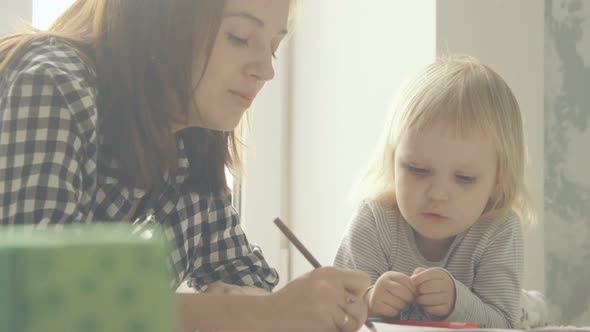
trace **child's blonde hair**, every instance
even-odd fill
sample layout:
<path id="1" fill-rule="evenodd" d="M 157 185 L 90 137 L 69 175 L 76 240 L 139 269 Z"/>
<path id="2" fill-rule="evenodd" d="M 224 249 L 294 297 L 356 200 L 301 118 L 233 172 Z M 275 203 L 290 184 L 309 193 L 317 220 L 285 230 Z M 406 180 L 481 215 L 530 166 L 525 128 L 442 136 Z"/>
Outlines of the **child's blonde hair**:
<path id="1" fill-rule="evenodd" d="M 515 211 L 523 221 L 532 221 L 524 180 L 524 173 L 526 158 L 523 123 L 518 103 L 511 90 L 501 76 L 487 66 L 482 64 L 475 58 L 467 56 L 446 56 L 438 59 L 423 70 L 407 84 L 398 98 L 384 131 L 381 144 L 361 183 L 360 190 L 363 199 L 375 199 L 387 204 L 396 204 L 394 165 L 396 149 L 401 136 L 410 129 L 427 129 L 437 122 L 444 121 L 460 137 L 466 137 L 474 133 L 482 133 L 491 137 L 495 145 L 498 158 L 497 188 L 493 193 L 484 212 L 485 217 L 500 218 L 507 216 L 510 211 Z"/>

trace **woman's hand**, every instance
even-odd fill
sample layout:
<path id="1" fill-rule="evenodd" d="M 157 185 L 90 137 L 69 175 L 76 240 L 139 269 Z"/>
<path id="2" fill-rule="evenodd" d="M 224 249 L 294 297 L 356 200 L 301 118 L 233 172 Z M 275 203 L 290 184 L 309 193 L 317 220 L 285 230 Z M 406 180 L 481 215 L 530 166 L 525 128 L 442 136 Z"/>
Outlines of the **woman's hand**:
<path id="1" fill-rule="evenodd" d="M 219 281 L 215 282 L 211 283 L 207 289 L 204 293 L 206 294 L 229 295 L 266 295 L 270 293 L 266 290 L 261 288 L 250 286 L 241 286 L 229 284 Z"/>
<path id="2" fill-rule="evenodd" d="M 206 294 L 176 294 L 180 321 L 183 331 L 242 331 L 271 332 L 281 331 L 288 332 L 356 332 L 367 319 L 367 304 L 363 298 L 364 292 L 370 284 L 370 278 L 367 274 L 333 267 L 324 267 L 312 271 L 296 279 L 277 292 L 261 296 L 243 295 L 244 289 L 223 283 L 211 284 Z"/>
<path id="3" fill-rule="evenodd" d="M 210 284 L 207 289 L 204 293 L 208 294 L 223 295 L 243 295 L 244 293 L 241 287 L 235 285 L 227 284 L 223 282 L 219 281 L 217 281 Z"/>
<path id="4" fill-rule="evenodd" d="M 264 330 L 273 331 L 332 331 L 336 332 L 345 331 L 357 331 L 367 319 L 367 305 L 363 298 L 364 291 L 370 284 L 370 277 L 365 273 L 346 270 L 333 267 L 325 267 L 317 269 L 298 278 L 288 284 L 282 289 L 271 295 L 273 304 L 268 316 L 270 325 Z"/>

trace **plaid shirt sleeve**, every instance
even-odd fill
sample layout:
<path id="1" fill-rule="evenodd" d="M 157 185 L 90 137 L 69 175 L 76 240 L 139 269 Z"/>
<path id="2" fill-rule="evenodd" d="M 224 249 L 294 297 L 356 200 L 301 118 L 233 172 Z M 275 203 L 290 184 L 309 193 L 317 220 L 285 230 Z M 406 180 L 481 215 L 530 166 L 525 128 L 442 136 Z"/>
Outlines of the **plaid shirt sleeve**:
<path id="1" fill-rule="evenodd" d="M 121 220 L 123 206 L 139 196 L 108 175 L 113 168 L 98 168 L 96 91 L 93 75 L 74 51 L 65 45 L 48 43 L 36 46 L 0 77 L 0 224 L 29 223 L 51 223 L 90 222 L 96 218 L 100 220 Z M 177 274 L 172 286 L 183 280 L 189 279 L 192 286 L 202 291 L 213 281 L 221 280 L 231 284 L 258 286 L 269 290 L 279 282 L 277 272 L 269 266 L 259 249 L 248 242 L 229 197 L 214 199 L 183 191 L 171 185 L 162 197 L 161 208 L 156 211 L 156 219 L 164 222 L 168 239 L 172 242 L 170 257 Z M 105 156 L 101 154 L 101 161 L 106 161 Z"/>
<path id="2" fill-rule="evenodd" d="M 89 126 L 95 117 L 93 96 L 90 89 L 83 86 L 85 80 L 79 74 L 84 70 L 79 63 L 64 61 L 49 61 L 53 55 L 61 60 L 77 57 L 62 50 L 58 50 L 39 60 L 39 54 L 31 53 L 19 60 L 18 69 L 3 74 L 0 80 L 0 166 L 0 224 L 39 223 L 69 223 L 75 221 L 86 221 L 90 219 L 90 198 L 84 195 L 84 187 L 90 185 L 87 175 L 95 171 L 88 156 L 96 152 L 92 143 L 95 136 L 95 125 Z"/>
<path id="3" fill-rule="evenodd" d="M 267 263 L 259 247 L 250 243 L 244 233 L 237 213 L 231 204 L 230 197 L 202 199 L 194 199 L 198 194 L 190 194 L 183 197 L 187 203 L 200 201 L 200 204 L 208 204 L 208 209 L 202 209 L 203 213 L 197 214 L 188 223 L 200 226 L 200 235 L 196 241 L 191 249 L 194 259 L 192 263 L 195 267 L 188 278 L 188 285 L 200 291 L 205 291 L 210 283 L 220 280 L 227 283 L 245 286 L 254 286 L 270 290 L 277 284 L 279 279 L 277 271 Z M 185 233 L 189 236 L 193 233 L 189 230 Z"/>

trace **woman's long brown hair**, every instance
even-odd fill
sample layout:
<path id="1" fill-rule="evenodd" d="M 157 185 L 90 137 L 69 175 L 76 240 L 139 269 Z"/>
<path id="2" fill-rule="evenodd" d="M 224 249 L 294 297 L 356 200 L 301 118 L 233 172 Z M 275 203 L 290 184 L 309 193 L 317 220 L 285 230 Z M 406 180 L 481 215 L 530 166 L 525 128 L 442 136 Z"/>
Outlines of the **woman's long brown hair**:
<path id="1" fill-rule="evenodd" d="M 222 19 L 224 0 L 78 0 L 59 17 L 46 32 L 33 31 L 0 39 L 0 74 L 7 68 L 11 61 L 23 54 L 32 42 L 49 37 L 61 38 L 79 51 L 82 57 L 97 72 L 99 93 L 97 104 L 100 122 L 100 133 L 104 140 L 101 147 L 106 149 L 118 160 L 122 174 L 121 179 L 129 185 L 150 189 L 162 179 L 165 174 L 174 175 L 178 164 L 178 152 L 175 135 L 171 128 L 172 121 L 182 119 L 193 107 L 192 99 L 196 80 L 193 71 L 196 61 L 207 62 Z M 237 171 L 241 165 L 238 140 L 234 132 L 222 132 L 190 127 L 178 133 L 183 138 L 190 165 L 189 183 L 194 191 L 206 194 L 220 194 L 226 191 L 225 165 Z"/>

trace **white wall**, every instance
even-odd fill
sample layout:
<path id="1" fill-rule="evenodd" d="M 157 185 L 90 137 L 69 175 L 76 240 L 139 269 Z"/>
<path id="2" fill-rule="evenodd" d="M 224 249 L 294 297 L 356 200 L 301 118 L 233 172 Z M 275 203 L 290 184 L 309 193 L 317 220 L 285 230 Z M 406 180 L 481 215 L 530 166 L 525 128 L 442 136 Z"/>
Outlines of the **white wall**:
<path id="1" fill-rule="evenodd" d="M 285 220 L 287 214 L 288 180 L 289 165 L 287 161 L 289 150 L 289 145 L 287 137 L 289 129 L 288 118 L 290 104 L 289 93 L 290 51 L 290 41 L 281 46 L 277 53 L 278 58 L 275 62 L 275 78 L 266 85 L 257 98 L 249 112 L 251 131 L 246 143 L 245 177 L 243 181 L 242 200 L 242 218 L 245 231 L 250 241 L 260 245 L 266 258 L 273 267 L 277 268 L 281 278 L 279 288 L 286 282 L 288 274 L 288 258 L 286 250 L 286 241 L 272 221 L 277 217 Z"/>
<path id="2" fill-rule="evenodd" d="M 318 1 L 302 1 L 302 13 L 294 42 L 293 112 L 291 116 L 291 181 L 290 212 L 286 220 L 308 248 L 322 264 L 331 265 L 335 252 L 352 214 L 352 205 L 348 198 L 351 186 L 366 165 L 381 129 L 393 96 L 405 75 L 433 60 L 435 53 L 435 1 L 347 0 L 322 0 Z M 312 268 L 297 251 L 291 250 L 292 265 L 291 276 L 298 276 Z"/>
<path id="3" fill-rule="evenodd" d="M 527 171 L 526 178 L 535 210 L 538 214 L 539 222 L 536 228 L 527 230 L 525 234 L 525 287 L 533 288 L 541 290 L 545 290 L 545 264 L 543 231 L 544 135 L 543 107 L 544 95 L 544 1 L 534 0 L 522 0 L 518 1 L 508 0 L 438 0 L 437 5 L 437 47 L 439 51 L 447 51 L 470 54 L 477 57 L 483 62 L 490 65 L 502 75 L 513 90 L 518 100 L 525 118 L 525 127 L 530 160 L 530 166 Z"/>
<path id="4" fill-rule="evenodd" d="M 20 20 L 31 23 L 32 11 L 31 0 L 0 0 L 0 37 L 14 33 L 23 29 Z"/>

